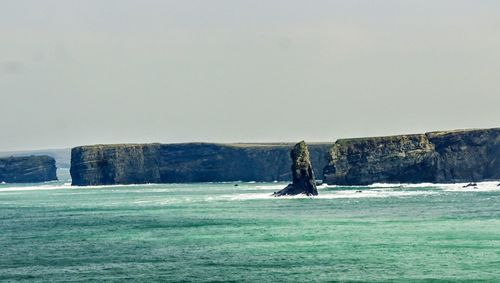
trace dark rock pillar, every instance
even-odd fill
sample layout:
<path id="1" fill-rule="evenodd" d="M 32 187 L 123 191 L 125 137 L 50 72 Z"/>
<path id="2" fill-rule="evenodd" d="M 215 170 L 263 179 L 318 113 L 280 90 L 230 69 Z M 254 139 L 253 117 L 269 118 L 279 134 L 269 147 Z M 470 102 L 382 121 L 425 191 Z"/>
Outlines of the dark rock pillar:
<path id="1" fill-rule="evenodd" d="M 293 182 L 283 189 L 273 194 L 274 196 L 295 195 L 300 194 L 304 194 L 310 196 L 314 196 L 319 194 L 316 187 L 314 174 L 312 168 L 309 152 L 306 143 L 302 141 L 297 143 L 291 151 L 292 164 L 291 171 L 292 169 Z"/>

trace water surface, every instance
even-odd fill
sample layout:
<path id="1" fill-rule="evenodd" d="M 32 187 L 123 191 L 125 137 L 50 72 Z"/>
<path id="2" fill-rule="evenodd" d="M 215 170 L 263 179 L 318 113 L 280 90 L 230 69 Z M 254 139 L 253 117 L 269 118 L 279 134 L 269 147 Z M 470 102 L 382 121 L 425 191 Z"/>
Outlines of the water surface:
<path id="1" fill-rule="evenodd" d="M 287 185 L 283 183 L 193 184 L 144 185 L 76 188 L 60 182 L 42 184 L 0 185 L 0 280 L 11 281 L 143 281 L 205 281 L 260 282 L 277 281 L 285 282 L 364 281 L 426 281 L 431 280 L 500 281 L 500 190 L 495 183 L 480 183 L 478 189 L 462 188 L 460 184 L 444 185 L 376 185 L 368 187 L 322 187 L 318 198 L 299 197 L 273 198 L 270 194 Z"/>

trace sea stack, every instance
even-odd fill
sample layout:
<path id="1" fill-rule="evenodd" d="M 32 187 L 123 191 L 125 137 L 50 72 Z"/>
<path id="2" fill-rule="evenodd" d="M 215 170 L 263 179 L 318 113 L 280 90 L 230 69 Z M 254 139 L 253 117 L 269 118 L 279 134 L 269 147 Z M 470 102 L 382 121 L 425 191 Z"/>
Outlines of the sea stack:
<path id="1" fill-rule="evenodd" d="M 292 161 L 292 166 L 291 166 L 293 182 L 283 189 L 273 194 L 275 196 L 280 196 L 293 195 L 304 194 L 308 196 L 314 196 L 318 195 L 315 179 L 311 164 L 309 152 L 306 144 L 303 140 L 294 146 L 290 153 Z"/>

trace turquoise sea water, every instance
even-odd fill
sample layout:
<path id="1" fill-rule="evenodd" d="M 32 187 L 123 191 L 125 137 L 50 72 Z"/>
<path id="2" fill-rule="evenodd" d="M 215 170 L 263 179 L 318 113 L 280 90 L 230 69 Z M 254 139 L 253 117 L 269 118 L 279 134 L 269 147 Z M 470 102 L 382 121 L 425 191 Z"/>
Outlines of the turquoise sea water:
<path id="1" fill-rule="evenodd" d="M 273 198 L 269 194 L 283 187 L 284 183 L 197 184 L 144 185 L 79 188 L 71 187 L 63 181 L 38 185 L 0 185 L 0 281 L 33 281 L 56 282 L 81 281 L 135 281 L 139 282 L 172 281 L 278 282 L 377 281 L 500 281 L 500 190 L 495 183 L 480 183 L 478 189 L 464 189 L 459 185 L 406 185 L 398 186 L 378 185 L 360 188 L 346 187 L 322 187 L 318 198 L 297 197 Z"/>

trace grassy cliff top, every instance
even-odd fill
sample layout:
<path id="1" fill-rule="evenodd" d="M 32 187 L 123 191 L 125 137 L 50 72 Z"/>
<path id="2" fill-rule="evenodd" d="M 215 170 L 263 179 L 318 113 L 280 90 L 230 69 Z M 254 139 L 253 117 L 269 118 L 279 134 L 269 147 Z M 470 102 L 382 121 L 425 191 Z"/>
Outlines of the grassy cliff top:
<path id="1" fill-rule="evenodd" d="M 152 146 L 157 145 L 161 145 L 158 143 L 123 143 L 121 144 L 99 144 L 89 145 L 85 145 L 74 147 L 75 148 L 121 148 L 126 148 L 142 146 L 148 146 L 148 145 Z"/>
<path id="2" fill-rule="evenodd" d="M 370 137 L 350 138 L 342 139 L 338 139 L 336 143 L 338 144 L 353 143 L 361 143 L 365 142 L 382 141 L 395 141 L 400 140 L 404 138 L 413 139 L 424 137 L 425 137 L 425 134 L 407 134 L 403 135 L 398 135 L 384 136 Z"/>
<path id="3" fill-rule="evenodd" d="M 439 136 L 451 134 L 469 133 L 478 132 L 483 132 L 500 131 L 500 128 L 488 128 L 482 129 L 478 128 L 474 128 L 472 129 L 460 129 L 444 131 L 437 131 L 427 132 L 426 135 L 431 136 Z"/>
<path id="4" fill-rule="evenodd" d="M 30 156 L 14 156 L 4 157 L 0 157 L 0 161 L 21 161 L 40 160 L 50 160 L 50 161 L 54 160 L 54 158 L 50 156 L 46 155 L 32 155 Z"/>
<path id="5" fill-rule="evenodd" d="M 166 146 L 170 145 L 175 146 L 190 146 L 212 145 L 245 148 L 274 148 L 291 147 L 297 143 L 295 142 L 264 142 L 246 143 L 242 142 L 232 143 L 191 142 L 187 143 L 135 143 L 113 144 L 102 144 L 78 146 L 77 148 L 128 148 L 142 146 Z M 442 131 L 434 131 L 421 134 L 407 134 L 383 136 L 350 138 L 339 139 L 334 143 L 339 144 L 372 142 L 392 141 L 397 141 L 405 138 L 408 139 L 418 139 L 430 136 L 436 137 L 451 134 L 458 134 L 463 133 L 500 131 L 500 128 L 488 128 L 486 129 L 461 129 Z M 307 146 L 326 146 L 333 145 L 333 142 L 307 142 Z"/>
<path id="6" fill-rule="evenodd" d="M 166 146 L 170 145 L 177 146 L 175 145 L 193 146 L 212 145 L 233 147 L 244 148 L 271 148 L 292 147 L 296 143 L 288 142 L 260 143 L 219 143 L 197 142 L 191 142 L 189 143 L 167 143 L 163 144 L 159 143 L 135 143 L 113 144 L 104 144 L 86 145 L 75 147 L 76 148 L 90 149 L 91 148 L 126 148 L 142 146 Z M 327 146 L 329 145 L 333 145 L 333 142 L 315 142 L 311 143 L 308 143 L 308 145 L 323 145 Z"/>
<path id="7" fill-rule="evenodd" d="M 406 134 L 385 136 L 365 137 L 353 138 L 339 139 L 335 142 L 338 144 L 355 143 L 371 142 L 392 141 L 397 141 L 405 138 L 412 139 L 425 137 L 430 136 L 441 136 L 451 134 L 455 134 L 479 132 L 483 132 L 500 131 L 500 128 L 487 128 L 485 129 L 461 129 L 442 131 L 434 131 L 421 134 Z"/>

